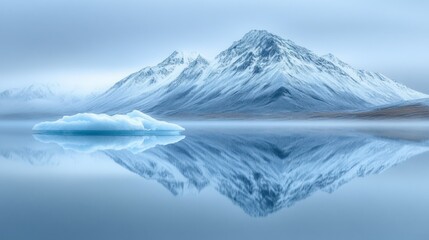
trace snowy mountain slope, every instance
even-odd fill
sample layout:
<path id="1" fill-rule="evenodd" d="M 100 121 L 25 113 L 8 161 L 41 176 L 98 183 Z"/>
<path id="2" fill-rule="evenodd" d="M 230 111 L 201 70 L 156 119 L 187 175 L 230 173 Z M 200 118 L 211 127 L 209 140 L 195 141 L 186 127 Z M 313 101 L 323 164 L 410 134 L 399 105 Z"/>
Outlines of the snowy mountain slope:
<path id="1" fill-rule="evenodd" d="M 297 132 L 289 131 L 285 134 L 278 131 L 250 133 L 246 132 L 221 132 L 213 130 L 190 132 L 185 139 L 175 144 L 154 148 L 139 154 L 133 154 L 128 151 L 106 151 L 105 153 L 120 165 L 145 178 L 155 180 L 164 186 L 175 195 L 190 191 L 195 192 L 208 187 L 214 188 L 251 216 L 264 216 L 289 206 L 312 195 L 316 191 L 331 192 L 355 178 L 379 173 L 418 154 L 429 150 L 427 138 L 410 140 L 397 138 L 392 138 L 361 133 L 343 133 Z"/>
<path id="2" fill-rule="evenodd" d="M 399 96 L 401 100 L 406 100 L 419 99 L 424 98 L 429 96 L 425 94 L 415 94 L 417 92 L 397 82 L 391 80 L 387 77 L 382 74 L 378 73 L 371 72 L 363 70 L 358 70 L 353 68 L 336 57 L 332 54 L 328 54 L 322 57 L 330 61 L 340 68 L 345 72 L 351 77 L 356 80 L 362 82 L 360 83 L 368 84 L 368 88 L 376 88 L 385 89 L 385 95 L 390 99 L 387 103 L 391 103 Z"/>
<path id="3" fill-rule="evenodd" d="M 110 109 L 112 104 L 117 108 L 124 109 L 132 109 L 129 106 L 141 101 L 141 96 L 152 96 L 153 99 L 155 94 L 159 89 L 164 89 L 175 80 L 180 80 L 180 77 L 184 71 L 186 71 L 193 61 L 200 57 L 194 53 L 188 53 L 175 51 L 168 57 L 156 66 L 143 68 L 143 69 L 130 75 L 118 82 L 106 92 L 96 99 L 95 103 L 96 107 L 94 110 L 101 109 Z"/>
<path id="4" fill-rule="evenodd" d="M 123 112 L 136 109 L 160 115 L 200 115 L 230 113 L 268 114 L 272 113 L 334 111 L 363 109 L 374 106 L 427 97 L 427 95 L 412 90 L 380 74 L 354 69 L 331 55 L 320 57 L 303 47 L 265 31 L 252 30 L 226 50 L 220 53 L 213 61 L 209 62 L 200 56 L 195 55 L 191 57 L 176 52 L 155 67 L 148 67 L 123 79 L 106 92 L 95 98 L 89 104 L 89 110 L 100 112 Z"/>

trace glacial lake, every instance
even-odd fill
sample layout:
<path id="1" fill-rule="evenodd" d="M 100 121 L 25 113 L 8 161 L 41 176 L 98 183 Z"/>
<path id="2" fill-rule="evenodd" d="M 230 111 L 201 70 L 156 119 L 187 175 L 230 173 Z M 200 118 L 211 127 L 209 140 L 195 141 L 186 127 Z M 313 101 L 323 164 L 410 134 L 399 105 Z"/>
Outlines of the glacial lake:
<path id="1" fill-rule="evenodd" d="M 33 135 L 31 129 L 33 122 L 0 122 L 0 239 L 320 239 L 429 239 L 429 126 L 408 127 L 406 123 L 397 128 L 382 123 L 375 126 L 331 124 L 327 126 L 300 125 L 263 122 L 179 123 L 187 129 L 180 136 L 61 136 Z"/>

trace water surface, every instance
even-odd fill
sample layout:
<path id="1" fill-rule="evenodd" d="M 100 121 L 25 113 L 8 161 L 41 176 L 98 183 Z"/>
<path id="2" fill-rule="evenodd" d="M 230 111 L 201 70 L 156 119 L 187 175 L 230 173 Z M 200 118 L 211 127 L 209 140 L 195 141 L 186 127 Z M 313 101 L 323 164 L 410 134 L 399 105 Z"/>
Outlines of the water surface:
<path id="1" fill-rule="evenodd" d="M 429 219 L 429 161 L 429 135 L 426 128 L 358 127 L 335 127 L 285 126 L 277 124 L 202 124 L 184 123 L 187 130 L 178 136 L 77 136 L 31 135 L 31 123 L 0 123 L 0 239 L 262 239 L 428 239 L 427 223 Z"/>

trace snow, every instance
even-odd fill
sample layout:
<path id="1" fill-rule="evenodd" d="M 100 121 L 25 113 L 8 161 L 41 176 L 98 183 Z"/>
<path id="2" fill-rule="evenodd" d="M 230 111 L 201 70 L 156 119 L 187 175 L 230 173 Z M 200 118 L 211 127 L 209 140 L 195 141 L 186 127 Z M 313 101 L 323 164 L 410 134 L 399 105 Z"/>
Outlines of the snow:
<path id="1" fill-rule="evenodd" d="M 33 127 L 33 130 L 42 132 L 47 131 L 108 131 L 106 132 L 115 131 L 182 131 L 185 129 L 180 126 L 175 124 L 157 120 L 139 111 L 135 110 L 125 115 L 120 114 L 111 116 L 106 114 L 81 113 L 71 116 L 65 116 L 57 121 L 49 122 L 44 122 L 37 124 Z"/>
<path id="2" fill-rule="evenodd" d="M 291 112 L 307 112 L 361 110 L 383 105 L 429 97 L 424 94 L 413 90 L 386 77 L 381 74 L 355 69 L 332 55 L 319 56 L 307 49 L 266 31 L 253 30 L 222 52 L 212 62 L 194 54 L 190 56 L 176 51 L 155 67 L 148 67 L 120 81 L 108 91 L 92 100 L 89 104 L 88 110 L 117 113 L 136 109 L 162 115 L 186 114 L 197 115 L 224 113 L 250 113 L 263 114 Z"/>
<path id="3" fill-rule="evenodd" d="M 170 56 L 157 65 L 152 67 L 146 67 L 139 71 L 134 73 L 120 81 L 107 91 L 110 92 L 121 92 L 124 88 L 127 96 L 139 95 L 145 92 L 149 92 L 163 87 L 167 85 L 177 78 L 189 65 L 197 59 L 199 55 L 197 53 L 193 52 L 174 51 Z"/>

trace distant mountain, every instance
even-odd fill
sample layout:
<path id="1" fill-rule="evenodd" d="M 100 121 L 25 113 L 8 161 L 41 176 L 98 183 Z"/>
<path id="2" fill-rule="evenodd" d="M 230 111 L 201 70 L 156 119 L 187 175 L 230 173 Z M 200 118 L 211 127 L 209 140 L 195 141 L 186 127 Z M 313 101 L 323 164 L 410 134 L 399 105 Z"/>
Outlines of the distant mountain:
<path id="1" fill-rule="evenodd" d="M 355 69 L 330 54 L 320 57 L 309 50 L 265 31 L 253 30 L 209 62 L 200 55 L 175 52 L 155 67 L 146 67 L 120 81 L 104 93 L 91 100 L 88 104 L 87 110 L 97 112 L 126 112 L 135 109 L 159 115 L 193 116 L 198 115 L 247 115 L 265 115 L 295 112 L 322 112 L 367 109 L 371 107 L 427 97 L 427 95 L 410 89 L 378 73 Z"/>
<path id="2" fill-rule="evenodd" d="M 59 85 L 33 84 L 29 86 L 21 88 L 14 88 L 0 91 L 0 116 L 4 118 L 10 117 L 15 118 L 24 118 L 45 117 L 49 115 L 53 116 L 53 115 L 57 116 L 78 111 L 72 103 L 76 103 L 81 101 L 79 97 L 75 96 L 70 92 L 64 93 L 59 90 Z"/>
<path id="3" fill-rule="evenodd" d="M 10 99 L 28 101 L 32 100 L 49 99 L 55 98 L 57 95 L 53 92 L 55 92 L 50 86 L 46 85 L 39 85 L 33 84 L 31 85 L 26 87 L 20 88 L 14 88 L 5 90 L 0 92 L 0 99 Z"/>

